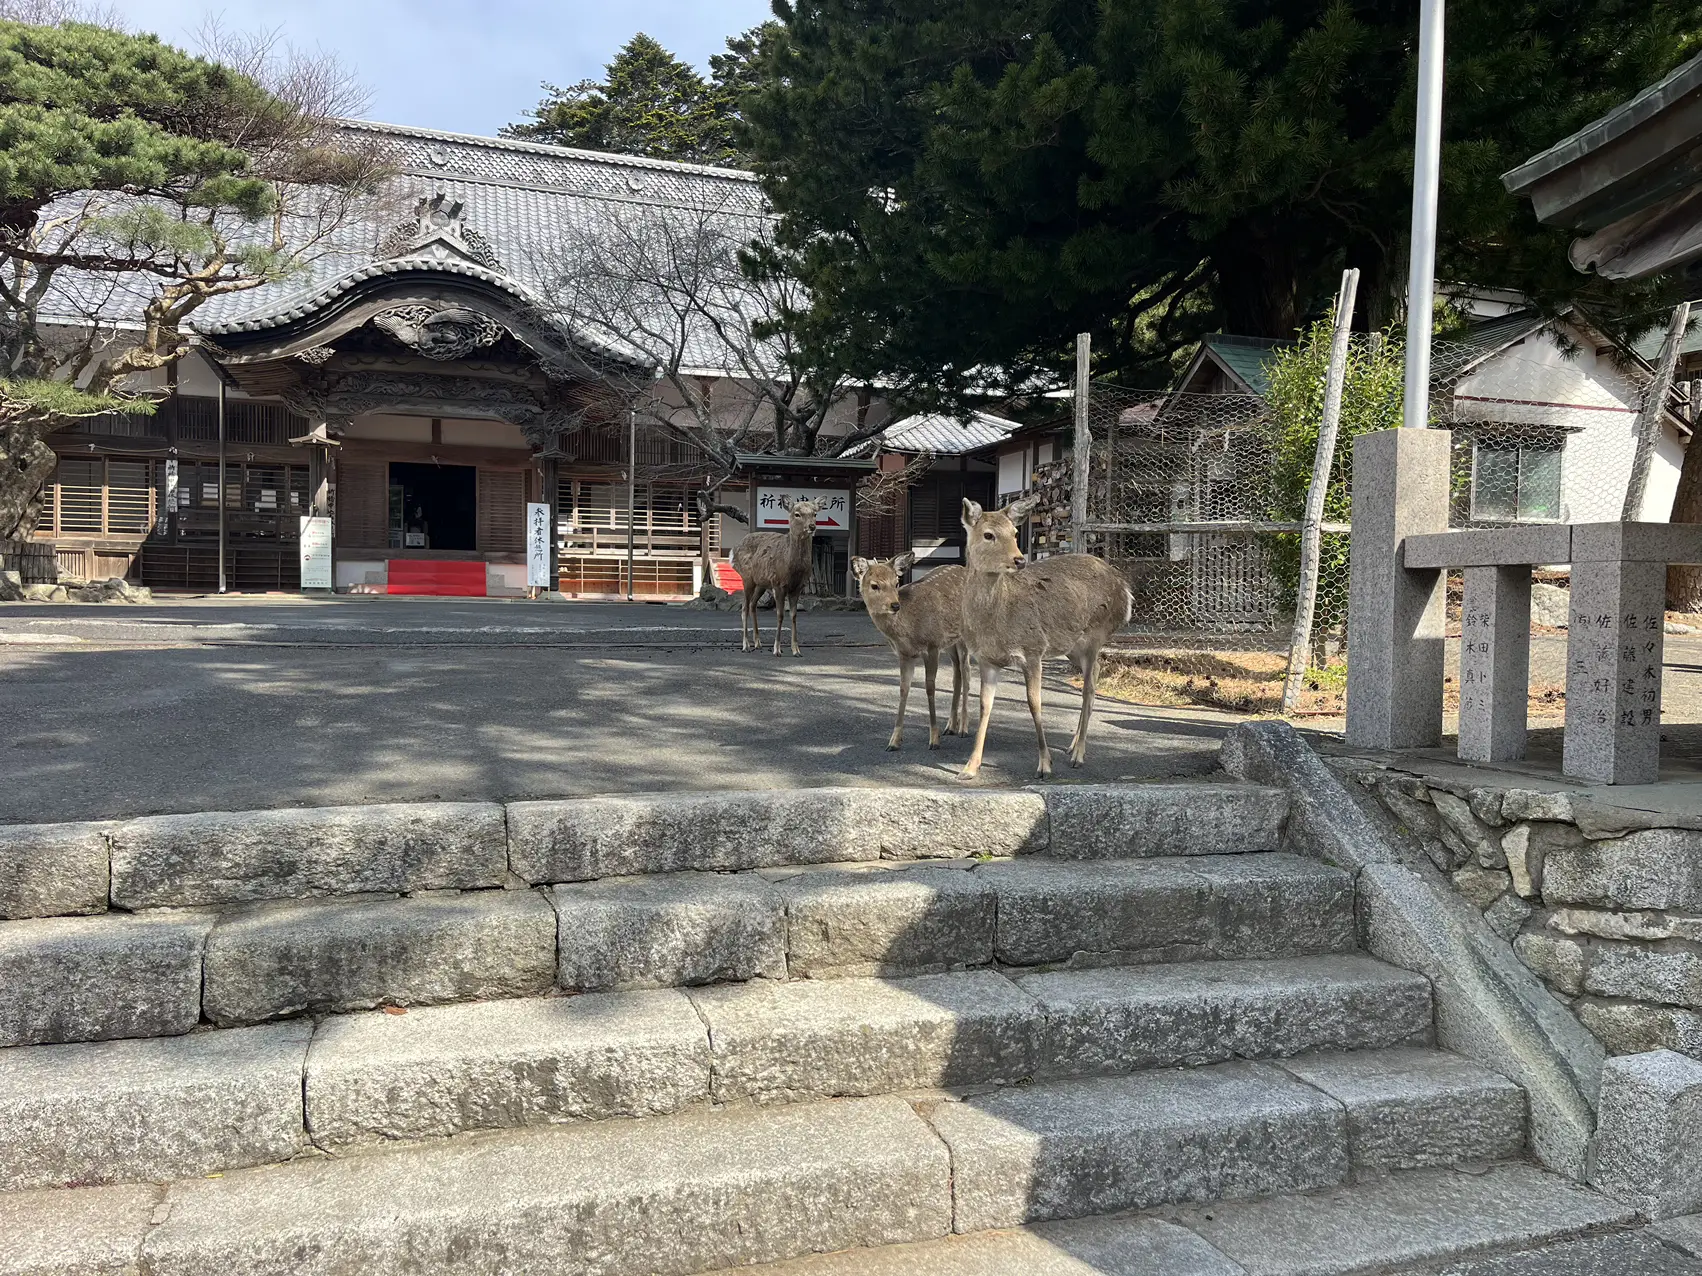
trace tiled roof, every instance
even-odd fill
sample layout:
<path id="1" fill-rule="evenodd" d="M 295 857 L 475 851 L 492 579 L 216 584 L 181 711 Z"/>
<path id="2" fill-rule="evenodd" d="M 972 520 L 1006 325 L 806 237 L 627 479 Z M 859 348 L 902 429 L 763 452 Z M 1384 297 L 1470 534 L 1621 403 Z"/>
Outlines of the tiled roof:
<path id="1" fill-rule="evenodd" d="M 213 299 L 194 313 L 193 326 L 208 334 L 255 331 L 299 317 L 373 275 L 411 269 L 444 269 L 481 278 L 533 303 L 548 291 L 546 277 L 566 227 L 592 231 L 616 209 L 642 207 L 662 217 L 681 210 L 697 216 L 706 207 L 733 223 L 764 217 L 765 203 L 753 175 L 746 172 L 352 120 L 341 127 L 351 139 L 387 148 L 399 174 L 362 215 L 344 222 L 316 258 L 285 280 Z M 379 246 L 407 217 L 417 200 L 441 194 L 461 203 L 466 226 L 487 241 L 500 265 L 494 272 L 464 263 L 432 265 L 415 259 L 388 261 Z M 688 365 L 730 369 L 730 361 L 704 333 L 688 353 Z M 137 298 L 122 299 L 120 314 L 134 314 Z"/>
<path id="2" fill-rule="evenodd" d="M 966 422 L 945 414 L 915 415 L 896 422 L 882 433 L 881 446 L 890 451 L 959 455 L 1002 442 L 1019 426 L 1017 422 L 976 411 Z"/>
<path id="3" fill-rule="evenodd" d="M 1521 193 L 1543 178 L 1637 128 L 1702 86 L 1702 54 L 1683 63 L 1662 79 L 1572 134 L 1560 140 L 1505 174 L 1502 179 L 1507 189 L 1514 194 Z"/>

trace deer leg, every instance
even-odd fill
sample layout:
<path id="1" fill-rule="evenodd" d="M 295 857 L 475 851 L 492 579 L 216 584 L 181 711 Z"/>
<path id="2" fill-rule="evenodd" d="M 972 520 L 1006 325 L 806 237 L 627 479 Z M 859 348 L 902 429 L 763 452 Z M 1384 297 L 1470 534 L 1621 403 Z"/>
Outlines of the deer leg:
<path id="1" fill-rule="evenodd" d="M 902 732 L 913 674 L 915 661 L 913 657 L 900 656 L 900 682 L 899 699 L 896 722 L 887 745 L 888 751 L 895 751 L 901 748 Z"/>
<path id="2" fill-rule="evenodd" d="M 791 641 L 792 655 L 796 657 L 801 656 L 797 636 L 797 621 L 798 595 L 794 593 L 791 597 Z"/>
<path id="3" fill-rule="evenodd" d="M 1097 660 L 1098 653 L 1095 649 L 1085 653 L 1082 662 L 1082 701 L 1077 729 L 1070 748 L 1070 765 L 1078 767 L 1084 764 L 1087 734 L 1091 718 L 1096 686 Z"/>
<path id="4" fill-rule="evenodd" d="M 992 711 L 996 697 L 1000 669 L 984 660 L 980 666 L 980 713 L 973 750 L 958 779 L 971 779 L 977 776 L 982 763 L 983 754 Z"/>
<path id="5" fill-rule="evenodd" d="M 925 685 L 928 703 L 929 719 L 929 749 L 938 749 L 940 745 L 940 732 L 936 709 L 936 685 L 938 665 L 938 649 L 931 647 L 926 649 L 924 656 Z"/>
<path id="6" fill-rule="evenodd" d="M 963 644 L 954 644 L 952 651 L 953 673 L 953 704 L 950 733 L 957 735 L 968 735 L 968 687 L 969 665 L 967 651 Z"/>
<path id="7" fill-rule="evenodd" d="M 750 650 L 750 634 L 752 610 L 752 595 L 750 586 L 747 584 L 741 596 L 741 652 Z"/>
<path id="8" fill-rule="evenodd" d="M 775 637 L 772 652 L 773 656 L 778 657 L 782 654 L 781 649 L 782 633 L 785 621 L 786 594 L 778 587 L 773 591 L 776 610 L 776 618 Z"/>
<path id="9" fill-rule="evenodd" d="M 1038 757 L 1037 776 L 1042 779 L 1049 779 L 1051 774 L 1050 754 L 1042 717 L 1042 659 L 1036 654 L 1025 659 L 1025 676 L 1027 700 L 1035 728 L 1038 745 Z"/>

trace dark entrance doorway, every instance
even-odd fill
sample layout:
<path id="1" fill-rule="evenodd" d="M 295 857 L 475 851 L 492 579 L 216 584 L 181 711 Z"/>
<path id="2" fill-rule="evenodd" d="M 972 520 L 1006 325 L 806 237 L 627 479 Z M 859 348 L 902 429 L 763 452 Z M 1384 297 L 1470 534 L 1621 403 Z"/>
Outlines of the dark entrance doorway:
<path id="1" fill-rule="evenodd" d="M 477 549 L 476 515 L 477 467 L 393 462 L 389 465 L 389 527 L 391 548 L 472 551 Z"/>

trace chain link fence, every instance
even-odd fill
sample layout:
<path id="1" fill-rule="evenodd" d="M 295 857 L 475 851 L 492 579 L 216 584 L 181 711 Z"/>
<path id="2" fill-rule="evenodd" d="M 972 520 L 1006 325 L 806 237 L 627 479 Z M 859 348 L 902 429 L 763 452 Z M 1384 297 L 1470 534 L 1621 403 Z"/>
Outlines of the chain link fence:
<path id="1" fill-rule="evenodd" d="M 1284 421 L 1265 395 L 1151 393 L 1096 381 L 1090 385 L 1087 417 L 1091 442 L 1084 545 L 1070 541 L 1071 460 L 1064 459 L 1041 471 L 1036 484 L 1043 497 L 1034 536 L 1036 553 L 1078 548 L 1104 556 L 1122 571 L 1134 592 L 1134 613 L 1111 655 L 1111 673 L 1135 698 L 1276 712 L 1280 705 L 1300 585 L 1300 524 L 1312 476 L 1317 422 Z M 1620 519 L 1630 476 L 1642 388 L 1637 369 L 1572 362 L 1549 344 L 1487 353 L 1483 345 L 1437 341 L 1432 352 L 1431 425 L 1452 431 L 1450 524 L 1459 528 Z M 1353 436 L 1399 420 L 1398 368 L 1382 415 L 1347 412 L 1331 458 L 1311 638 L 1297 715 L 1339 715 L 1346 677 Z M 1562 714 L 1568 567 L 1539 566 L 1533 592 L 1532 723 Z M 1642 517 L 1666 518 L 1684 450 L 1669 430 L 1657 448 Z M 1449 579 L 1449 636 L 1458 637 L 1461 579 Z M 1693 712 L 1674 699 L 1669 718 L 1702 721 L 1702 696 Z M 1361 351 L 1376 338 L 1355 337 Z"/>

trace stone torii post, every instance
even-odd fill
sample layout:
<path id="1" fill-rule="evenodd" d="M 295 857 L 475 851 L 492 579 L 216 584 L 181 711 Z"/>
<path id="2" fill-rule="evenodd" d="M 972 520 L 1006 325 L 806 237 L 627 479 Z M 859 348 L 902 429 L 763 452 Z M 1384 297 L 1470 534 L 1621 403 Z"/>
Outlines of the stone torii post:
<path id="1" fill-rule="evenodd" d="M 1567 776 L 1608 784 L 1652 783 L 1658 778 L 1666 566 L 1702 562 L 1702 526 L 1616 522 L 1447 531 L 1449 431 L 1387 430 L 1355 439 L 1355 491 L 1349 615 L 1348 742 L 1378 749 L 1428 748 L 1441 744 L 1446 570 L 1463 568 L 1459 758 L 1480 762 L 1514 761 L 1524 756 L 1529 680 L 1530 577 L 1534 565 L 1572 564 L 1563 769 Z"/>

